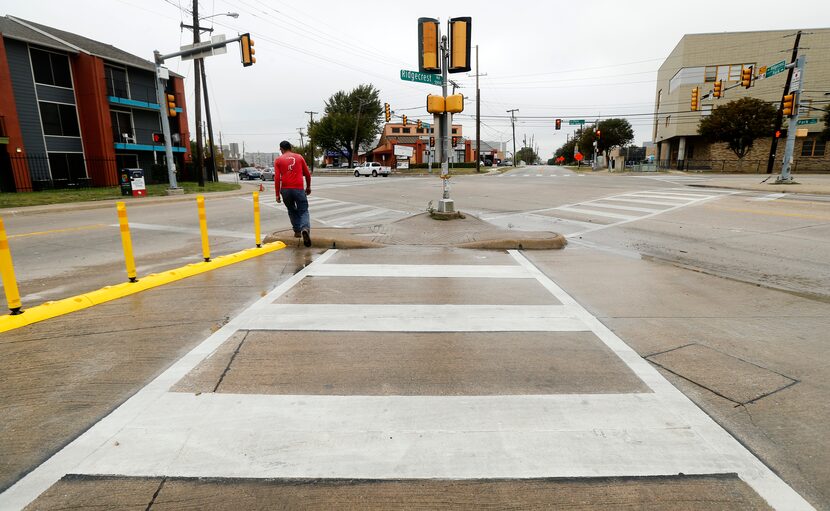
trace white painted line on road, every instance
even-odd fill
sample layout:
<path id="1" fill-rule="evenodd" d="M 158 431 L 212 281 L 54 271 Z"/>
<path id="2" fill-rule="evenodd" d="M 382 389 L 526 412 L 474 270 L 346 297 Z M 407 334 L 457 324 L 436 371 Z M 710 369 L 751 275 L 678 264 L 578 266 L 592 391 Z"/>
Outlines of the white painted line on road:
<path id="1" fill-rule="evenodd" d="M 776 200 L 782 197 L 786 196 L 786 193 L 773 193 L 759 197 L 751 198 L 747 201 L 771 201 Z"/>
<path id="2" fill-rule="evenodd" d="M 626 206 L 614 204 L 610 204 L 600 200 L 595 201 L 588 201 L 581 204 L 588 204 L 592 206 L 606 208 L 632 211 L 650 213 L 659 212 L 663 211 L 662 209 L 646 208 L 642 207 Z"/>
<path id="3" fill-rule="evenodd" d="M 636 216 L 626 215 L 604 211 L 600 211 L 582 208 L 568 207 L 564 206 L 562 207 L 556 208 L 556 210 L 565 211 L 589 215 L 592 215 L 617 219 L 626 220 L 633 220 L 641 217 Z"/>
<path id="4" fill-rule="evenodd" d="M 496 278 L 500 279 L 511 278 L 529 279 L 527 278 L 535 278 L 522 268 L 515 265 L 405 265 L 383 264 L 330 264 L 316 266 L 308 272 L 309 276 L 346 277 L 400 277 L 423 278 Z"/>
<path id="5" fill-rule="evenodd" d="M 591 330 L 604 343 L 643 381 L 652 389 L 659 404 L 651 413 L 667 413 L 691 427 L 691 433 L 701 436 L 704 441 L 687 462 L 694 466 L 704 457 L 704 451 L 712 449 L 719 459 L 713 464 L 705 463 L 711 473 L 735 472 L 773 507 L 777 509 L 813 509 L 812 506 L 734 438 L 663 377 L 660 373 L 601 322 L 584 308 L 517 250 L 508 250 L 516 261 L 536 276 L 537 280 L 563 304 L 571 309 Z M 652 454 L 666 447 L 670 448 L 664 455 L 675 455 L 685 458 L 685 452 L 674 452 L 670 447 L 661 445 L 658 432 L 652 431 L 658 441 L 649 448 Z M 655 471 L 647 470 L 639 475 L 653 475 Z M 678 472 L 693 473 L 685 470 Z"/>
<path id="6" fill-rule="evenodd" d="M 581 321 L 572 317 L 567 307 L 555 305 L 423 305 L 407 304 L 401 305 L 379 304 L 272 304 L 249 309 L 228 324 L 239 329 L 266 330 L 405 332 L 449 332 L 584 331 L 588 329 Z"/>
<path id="7" fill-rule="evenodd" d="M 201 234 L 199 227 L 185 227 L 129 222 L 130 228 L 142 230 L 147 230 L 182 234 L 190 234 L 200 238 Z M 216 236 L 219 237 L 229 237 L 233 238 L 253 240 L 253 234 L 236 231 L 208 228 L 208 233 L 210 237 Z M 118 224 L 114 224 L 110 227 L 118 227 Z"/>
<path id="8" fill-rule="evenodd" d="M 638 199 L 626 198 L 622 196 L 617 196 L 615 197 L 601 200 L 609 200 L 625 202 L 655 205 L 674 206 L 678 204 L 675 202 L 665 202 L 643 199 Z"/>

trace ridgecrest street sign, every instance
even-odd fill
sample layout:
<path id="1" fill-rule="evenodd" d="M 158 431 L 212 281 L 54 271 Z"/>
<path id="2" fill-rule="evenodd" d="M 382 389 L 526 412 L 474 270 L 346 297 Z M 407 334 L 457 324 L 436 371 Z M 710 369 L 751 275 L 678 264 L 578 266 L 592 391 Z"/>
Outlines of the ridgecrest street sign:
<path id="1" fill-rule="evenodd" d="M 585 120 L 583 119 L 581 120 L 569 120 L 568 123 L 570 125 L 583 125 L 585 124 Z"/>
<path id="2" fill-rule="evenodd" d="M 403 80 L 429 84 L 439 86 L 443 85 L 442 77 L 438 74 L 422 73 L 422 72 L 407 70 L 400 70 L 400 78 Z"/>

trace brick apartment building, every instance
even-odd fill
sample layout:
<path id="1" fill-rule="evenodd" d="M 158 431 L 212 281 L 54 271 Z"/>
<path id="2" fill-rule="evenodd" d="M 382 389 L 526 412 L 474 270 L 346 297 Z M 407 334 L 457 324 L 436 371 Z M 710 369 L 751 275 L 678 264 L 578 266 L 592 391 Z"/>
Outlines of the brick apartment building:
<path id="1" fill-rule="evenodd" d="M 26 191 L 73 186 L 115 186 L 119 184 L 118 168 L 141 167 L 152 183 L 152 169 L 164 167 L 164 146 L 153 142 L 153 134 L 161 132 L 161 122 L 170 122 L 174 155 L 179 169 L 183 169 L 190 152 L 183 78 L 170 72 L 166 93 L 175 95 L 178 115 L 170 118 L 158 104 L 153 63 L 109 45 L 75 34 L 11 16 L 0 17 L 0 192 Z"/>
<path id="2" fill-rule="evenodd" d="M 765 79 L 754 80 L 752 88 L 737 87 L 725 92 L 723 98 L 702 100 L 700 111 L 692 112 L 690 106 L 692 89 L 699 86 L 701 96 L 712 90 L 715 81 L 722 80 L 724 89 L 739 82 L 741 67 L 753 65 L 756 72 L 760 66 L 770 66 L 782 60 L 788 61 L 797 29 L 788 30 L 700 34 L 686 34 L 659 68 L 657 80 L 653 140 L 657 147 L 657 159 L 662 167 L 671 168 L 757 172 L 766 172 L 772 136 L 755 141 L 754 146 L 741 162 L 723 143 L 710 144 L 697 134 L 699 120 L 714 108 L 727 102 L 749 96 L 767 101 L 778 107 L 788 73 L 784 72 Z M 800 118 L 816 123 L 798 126 L 807 129 L 807 135 L 796 140 L 794 155 L 795 171 L 830 171 L 830 153 L 817 135 L 824 129 L 823 116 L 830 97 L 823 93 L 830 92 L 830 38 L 830 28 L 804 30 L 800 44 L 800 55 L 807 55 Z M 779 140 L 774 171 L 780 171 L 785 140 Z"/>

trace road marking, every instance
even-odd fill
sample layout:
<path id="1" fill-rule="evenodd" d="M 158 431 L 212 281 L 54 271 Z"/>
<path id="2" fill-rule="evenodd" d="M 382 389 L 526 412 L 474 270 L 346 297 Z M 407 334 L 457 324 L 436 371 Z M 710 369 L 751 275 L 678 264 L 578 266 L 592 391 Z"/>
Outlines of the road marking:
<path id="1" fill-rule="evenodd" d="M 521 268 L 514 265 L 406 265 L 386 264 L 330 264 L 318 265 L 308 272 L 310 276 L 342 277 L 398 277 L 421 278 L 493 278 L 497 279 L 512 278 L 534 278 Z"/>
<path id="2" fill-rule="evenodd" d="M 798 218 L 814 220 L 830 221 L 830 216 L 810 215 L 806 214 L 778 212 L 765 210 L 745 209 L 737 208 L 731 208 L 720 206 L 708 206 L 718 210 L 761 215 L 768 216 L 774 216 Z"/>
<path id="3" fill-rule="evenodd" d="M 96 229 L 107 227 L 118 227 L 118 224 L 113 225 L 103 224 L 95 224 L 91 225 L 68 228 L 34 232 L 17 234 L 8 236 L 8 239 L 55 234 Z"/>
<path id="4" fill-rule="evenodd" d="M 202 236 L 199 227 L 188 227 L 161 225 L 130 222 L 129 226 L 134 229 L 155 231 L 184 234 L 191 234 L 197 236 Z M 253 240 L 253 233 L 243 233 L 243 232 L 209 228 L 208 232 L 209 236 L 226 237 L 250 240 Z M 114 224 L 110 227 L 118 227 L 118 224 Z"/>
<path id="5" fill-rule="evenodd" d="M 594 201 L 589 201 L 581 204 L 591 204 L 589 205 L 605 208 L 642 212 L 651 213 L 664 211 L 661 209 L 647 208 L 630 206 L 626 206 L 613 204 L 609 204 L 604 202 Z"/>
<path id="6" fill-rule="evenodd" d="M 396 220 L 408 216 L 410 212 L 378 207 L 350 202 L 339 201 L 334 199 L 310 196 L 308 199 L 310 216 L 313 222 L 317 222 L 325 226 L 340 227 L 353 227 L 372 223 L 372 218 L 383 216 L 385 220 Z M 260 204 L 275 209 L 278 214 L 287 215 L 287 211 L 283 204 L 277 203 L 275 196 L 260 197 Z M 252 197 L 238 197 L 248 202 L 252 202 Z M 352 213 L 347 216 L 343 213 Z"/>
<path id="7" fill-rule="evenodd" d="M 640 217 L 609 212 L 593 210 L 589 209 L 582 208 L 568 207 L 565 206 L 556 208 L 556 210 L 563 211 L 585 214 L 591 216 L 598 216 L 611 218 L 625 220 L 634 220 L 640 218 Z"/>
<path id="8" fill-rule="evenodd" d="M 776 200 L 782 197 L 786 196 L 786 193 L 773 193 L 759 197 L 751 198 L 747 201 L 771 201 Z"/>

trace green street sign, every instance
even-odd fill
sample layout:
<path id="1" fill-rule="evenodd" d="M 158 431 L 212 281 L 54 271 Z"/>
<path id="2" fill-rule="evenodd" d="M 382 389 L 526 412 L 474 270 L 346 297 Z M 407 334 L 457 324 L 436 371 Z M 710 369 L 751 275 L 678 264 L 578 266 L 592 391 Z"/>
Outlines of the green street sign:
<path id="1" fill-rule="evenodd" d="M 763 77 L 768 78 L 782 72 L 786 69 L 786 61 L 781 61 L 771 66 L 768 66 Z"/>
<path id="2" fill-rule="evenodd" d="M 429 84 L 439 86 L 443 85 L 442 75 L 425 73 L 408 70 L 400 70 L 400 78 L 403 80 Z"/>
<path id="3" fill-rule="evenodd" d="M 804 125 L 817 124 L 818 120 L 819 119 L 812 118 L 814 119 L 802 119 L 797 121 L 797 125 Z"/>
<path id="4" fill-rule="evenodd" d="M 569 125 L 583 125 L 585 124 L 585 120 L 584 119 L 582 120 L 570 120 L 568 121 Z"/>

